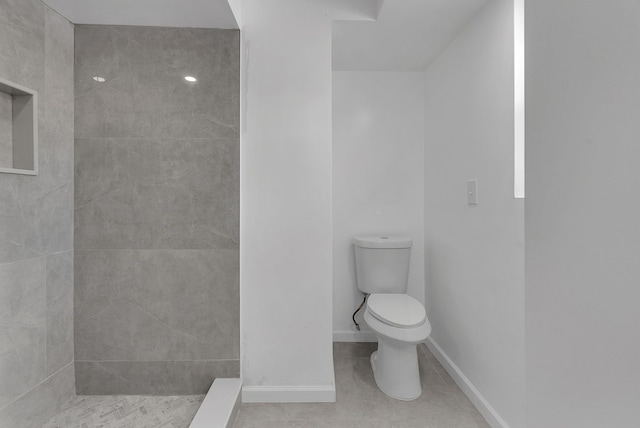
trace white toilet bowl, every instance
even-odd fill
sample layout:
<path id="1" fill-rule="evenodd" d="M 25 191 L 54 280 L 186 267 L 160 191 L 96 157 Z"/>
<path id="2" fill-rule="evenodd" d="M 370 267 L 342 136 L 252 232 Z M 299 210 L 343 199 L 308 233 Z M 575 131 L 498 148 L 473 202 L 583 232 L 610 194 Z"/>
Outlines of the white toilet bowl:
<path id="1" fill-rule="evenodd" d="M 371 362 L 375 380 L 379 388 L 386 394 L 396 399 L 408 401 L 418 398 L 422 393 L 418 366 L 417 349 L 417 344 L 424 342 L 431 333 L 431 327 L 422 304 L 406 294 L 373 294 L 369 296 L 364 316 L 365 321 L 375 333 L 378 339 L 378 350 L 371 355 Z"/>
<path id="2" fill-rule="evenodd" d="M 358 236 L 353 238 L 357 284 L 359 290 L 368 295 L 364 319 L 378 337 L 378 350 L 372 354 L 371 361 L 375 379 L 378 386 L 383 392 L 394 398 L 407 401 L 417 399 L 422 393 L 420 381 L 416 346 L 427 339 L 431 331 L 431 326 L 427 318 L 424 305 L 407 294 L 409 267 L 412 241 L 409 237 L 395 236 Z"/>

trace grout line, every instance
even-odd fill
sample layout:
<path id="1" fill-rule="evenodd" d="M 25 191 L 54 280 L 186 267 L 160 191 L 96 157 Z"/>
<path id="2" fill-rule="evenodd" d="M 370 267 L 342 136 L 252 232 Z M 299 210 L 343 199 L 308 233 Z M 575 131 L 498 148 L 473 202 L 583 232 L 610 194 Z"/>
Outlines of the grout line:
<path id="1" fill-rule="evenodd" d="M 49 281 L 48 268 L 48 263 L 46 255 L 44 258 L 44 293 L 45 297 L 44 302 L 44 312 L 45 316 L 44 321 L 44 335 L 45 333 L 44 342 L 44 367 L 45 377 L 48 370 L 47 352 L 48 348 L 48 321 L 47 323 L 49 313 L 48 296 L 48 285 Z"/>
<path id="2" fill-rule="evenodd" d="M 234 141 L 239 140 L 240 137 L 176 137 L 175 138 L 161 137 L 156 138 L 152 137 L 74 137 L 74 140 L 121 140 L 125 141 L 130 140 L 161 141 L 183 141 L 188 140 L 205 141 L 209 141 L 213 140 L 218 141 Z"/>
<path id="3" fill-rule="evenodd" d="M 0 263 L 0 266 L 10 265 L 11 264 L 18 263 L 43 257 L 46 258 L 47 255 L 39 253 L 33 257 L 29 257 L 8 262 L 4 262 Z M 37 251 L 25 246 L 21 245 L 19 245 L 25 248 L 28 248 L 33 251 L 37 253 Z"/>
<path id="4" fill-rule="evenodd" d="M 52 253 L 45 254 L 45 256 L 50 256 L 67 253 L 72 252 L 75 250 L 72 248 L 70 249 L 59 251 Z"/>
<path id="5" fill-rule="evenodd" d="M 235 251 L 239 251 L 239 248 L 205 248 L 203 249 L 191 248 L 131 248 L 77 248 L 72 251 Z"/>
<path id="6" fill-rule="evenodd" d="M 149 363 L 160 362 L 164 363 L 171 362 L 177 362 L 181 363 L 188 362 L 210 362 L 239 361 L 239 357 L 235 359 L 214 359 L 192 360 L 74 360 L 75 362 L 80 363 Z"/>

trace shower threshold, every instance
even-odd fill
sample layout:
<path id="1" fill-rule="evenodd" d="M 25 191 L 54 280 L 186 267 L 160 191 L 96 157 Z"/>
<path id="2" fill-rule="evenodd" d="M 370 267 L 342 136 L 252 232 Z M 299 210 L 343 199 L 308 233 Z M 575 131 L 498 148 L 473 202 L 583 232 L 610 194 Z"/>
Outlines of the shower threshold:
<path id="1" fill-rule="evenodd" d="M 242 379 L 234 378 L 219 378 L 214 380 L 212 385 L 205 397 L 189 427 L 190 428 L 229 428 L 233 426 L 240 401 L 240 395 L 242 384 Z"/>

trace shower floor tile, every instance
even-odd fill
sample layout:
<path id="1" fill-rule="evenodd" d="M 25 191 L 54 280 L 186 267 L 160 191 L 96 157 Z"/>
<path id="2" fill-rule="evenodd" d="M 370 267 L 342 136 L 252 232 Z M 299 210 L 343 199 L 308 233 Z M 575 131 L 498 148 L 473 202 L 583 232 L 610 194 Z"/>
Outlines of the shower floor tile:
<path id="1" fill-rule="evenodd" d="M 187 428 L 205 396 L 78 396 L 63 407 L 61 413 L 55 416 L 45 424 L 43 428 L 182 428 Z"/>

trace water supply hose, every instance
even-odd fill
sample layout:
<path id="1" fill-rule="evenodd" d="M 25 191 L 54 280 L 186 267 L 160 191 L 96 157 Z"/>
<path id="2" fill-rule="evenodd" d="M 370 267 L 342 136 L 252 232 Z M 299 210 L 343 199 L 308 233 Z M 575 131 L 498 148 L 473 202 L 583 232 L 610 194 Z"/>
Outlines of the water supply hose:
<path id="1" fill-rule="evenodd" d="M 355 318 L 356 314 L 360 311 L 365 304 L 367 299 L 368 295 L 367 293 L 363 293 L 364 295 L 363 301 L 362 302 L 353 314 L 352 317 L 352 319 L 355 325 L 357 330 L 360 331 L 360 326 L 358 322 L 357 322 Z"/>

